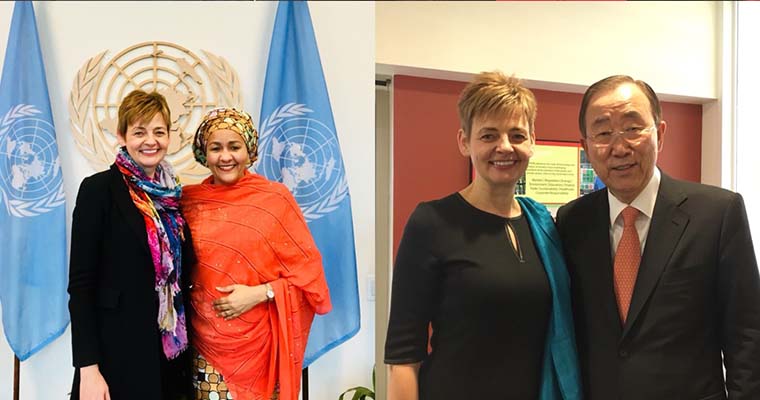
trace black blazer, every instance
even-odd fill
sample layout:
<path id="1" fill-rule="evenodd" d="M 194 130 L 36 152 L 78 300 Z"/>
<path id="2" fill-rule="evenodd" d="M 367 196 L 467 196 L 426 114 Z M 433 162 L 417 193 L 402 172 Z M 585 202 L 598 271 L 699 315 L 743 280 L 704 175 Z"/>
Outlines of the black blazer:
<path id="1" fill-rule="evenodd" d="M 737 400 L 760 400 L 760 280 L 743 200 L 739 194 L 710 186 L 674 180 L 663 173 L 626 324 L 621 326 L 613 289 L 613 264 L 610 247 L 608 194 L 606 189 L 586 195 L 560 208 L 557 220 L 571 278 L 578 348 L 587 400 L 713 400 L 726 399 Z M 724 361 L 727 372 L 725 383 L 723 376 Z"/>
<path id="2" fill-rule="evenodd" d="M 155 399 L 182 398 L 170 393 L 180 392 L 190 396 L 191 387 L 189 351 L 169 363 L 163 354 L 157 324 L 158 298 L 154 288 L 155 273 L 147 241 L 144 219 L 132 201 L 122 175 L 116 166 L 112 164 L 111 169 L 84 179 L 80 186 L 73 215 L 71 243 L 69 284 L 73 363 L 76 368 L 72 391 L 72 399 L 79 399 L 79 368 L 97 363 L 108 385 L 112 400 L 127 399 Z M 182 283 L 188 282 L 188 268 L 195 259 L 187 226 L 184 232 Z M 185 299 L 189 299 L 187 288 L 183 287 Z"/>

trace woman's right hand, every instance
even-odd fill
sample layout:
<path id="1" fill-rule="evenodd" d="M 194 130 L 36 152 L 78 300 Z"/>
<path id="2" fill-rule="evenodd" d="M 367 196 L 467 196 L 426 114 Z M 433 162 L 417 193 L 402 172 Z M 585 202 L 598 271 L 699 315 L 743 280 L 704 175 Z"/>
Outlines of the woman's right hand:
<path id="1" fill-rule="evenodd" d="M 97 364 L 92 365 L 80 368 L 80 400 L 111 400 L 110 396 L 108 386 L 105 380 L 100 372 Z"/>
<path id="2" fill-rule="evenodd" d="M 267 301 L 267 289 L 266 284 L 254 286 L 250 286 L 239 284 L 234 284 L 228 286 L 215 288 L 221 292 L 230 294 L 213 301 L 213 308 L 217 311 L 218 315 L 226 320 L 230 320 L 238 317 L 257 305 Z"/>

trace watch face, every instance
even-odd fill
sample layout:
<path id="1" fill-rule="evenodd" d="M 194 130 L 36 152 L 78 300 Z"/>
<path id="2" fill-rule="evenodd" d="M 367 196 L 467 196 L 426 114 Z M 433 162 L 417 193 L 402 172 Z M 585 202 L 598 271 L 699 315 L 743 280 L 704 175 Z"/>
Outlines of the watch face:
<path id="1" fill-rule="evenodd" d="M 273 299 L 275 296 L 274 291 L 272 289 L 268 289 L 266 293 L 267 298 L 269 299 Z"/>

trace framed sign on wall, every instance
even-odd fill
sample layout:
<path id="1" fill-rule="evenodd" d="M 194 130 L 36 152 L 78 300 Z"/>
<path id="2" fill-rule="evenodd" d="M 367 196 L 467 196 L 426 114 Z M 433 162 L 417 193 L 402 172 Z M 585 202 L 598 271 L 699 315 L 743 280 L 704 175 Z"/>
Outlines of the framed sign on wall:
<path id="1" fill-rule="evenodd" d="M 549 141 L 537 141 L 534 149 L 534 153 L 524 175 L 519 179 L 515 188 L 515 194 L 519 196 L 527 196 L 546 205 L 552 214 L 556 216 L 556 210 L 561 206 L 581 196 L 604 187 L 592 168 L 581 145 L 577 142 Z M 474 179 L 475 170 L 471 167 L 471 179 Z"/>

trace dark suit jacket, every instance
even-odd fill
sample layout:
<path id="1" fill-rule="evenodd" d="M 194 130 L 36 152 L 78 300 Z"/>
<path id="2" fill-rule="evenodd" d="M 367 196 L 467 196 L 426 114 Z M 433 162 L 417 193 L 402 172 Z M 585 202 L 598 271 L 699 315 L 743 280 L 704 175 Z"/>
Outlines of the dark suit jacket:
<path id="1" fill-rule="evenodd" d="M 560 208 L 557 220 L 571 278 L 579 355 L 587 400 L 713 400 L 724 399 L 739 400 L 760 400 L 760 280 L 743 201 L 739 194 L 706 185 L 677 181 L 663 174 L 626 324 L 621 326 L 613 288 L 613 262 L 610 249 L 608 193 L 606 189 L 586 195 Z M 724 384 L 723 362 L 728 370 Z"/>
<path id="2" fill-rule="evenodd" d="M 68 289 L 70 295 L 69 308 L 71 316 L 73 363 L 76 369 L 72 390 L 72 399 L 79 399 L 79 368 L 97 363 L 109 387 L 111 399 L 156 399 L 181 398 L 168 393 L 191 390 L 189 352 L 170 362 L 164 357 L 157 324 L 158 298 L 154 288 L 155 273 L 148 245 L 144 219 L 130 198 L 126 184 L 116 166 L 112 165 L 110 169 L 87 178 L 81 183 L 73 215 L 70 262 L 70 277 Z M 185 240 L 183 244 L 183 270 L 182 283 L 187 282 L 188 267 L 195 261 L 188 229 L 185 229 Z M 187 288 L 182 288 L 186 299 L 190 298 Z"/>

